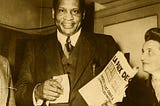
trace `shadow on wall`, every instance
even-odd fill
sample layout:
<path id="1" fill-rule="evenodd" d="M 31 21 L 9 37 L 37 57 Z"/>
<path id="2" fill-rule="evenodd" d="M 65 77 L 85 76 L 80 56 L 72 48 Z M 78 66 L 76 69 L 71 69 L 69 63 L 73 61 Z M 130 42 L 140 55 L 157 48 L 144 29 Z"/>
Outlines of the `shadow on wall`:
<path id="1" fill-rule="evenodd" d="M 8 34 L 8 30 L 0 27 L 0 55 L 1 55 L 7 58 L 8 56 L 8 51 L 9 47 L 8 49 L 10 39 L 10 35 Z"/>
<path id="2" fill-rule="evenodd" d="M 30 38 L 32 36 L 24 33 L 23 33 L 12 30 L 5 28 L 0 27 L 0 55 L 1 55 L 7 58 L 10 64 L 10 67 L 13 79 L 13 81 L 14 85 L 16 81 L 17 81 L 19 73 L 19 67 L 23 56 L 25 45 L 26 38 Z M 20 41 L 17 39 L 21 39 Z M 16 43 L 17 40 L 17 45 Z"/>
<path id="3" fill-rule="evenodd" d="M 94 3 L 91 3 L 86 5 L 86 10 L 85 19 L 83 25 L 84 29 L 90 32 L 93 32 L 94 28 Z"/>

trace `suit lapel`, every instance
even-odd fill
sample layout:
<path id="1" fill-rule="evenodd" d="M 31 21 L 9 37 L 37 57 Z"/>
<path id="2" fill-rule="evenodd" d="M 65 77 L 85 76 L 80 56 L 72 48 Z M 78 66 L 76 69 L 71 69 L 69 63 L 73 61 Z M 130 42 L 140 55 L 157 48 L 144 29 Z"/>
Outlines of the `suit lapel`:
<path id="1" fill-rule="evenodd" d="M 94 56 L 96 47 L 95 46 L 95 40 L 91 38 L 93 37 L 89 37 L 87 36 L 91 36 L 93 35 L 88 35 L 83 33 L 81 34 L 76 46 L 79 46 L 79 53 L 77 59 L 77 66 L 76 70 L 75 81 L 73 85 L 73 87 L 75 86 L 80 79 L 82 75 L 86 70 L 85 70 L 88 65 L 88 64 L 92 59 Z"/>
<path id="2" fill-rule="evenodd" d="M 59 75 L 64 73 L 61 61 L 60 51 L 60 47 L 61 47 L 57 39 L 56 32 L 50 39 L 49 38 L 47 42 L 46 40 L 44 47 L 45 45 L 44 49 L 45 47 L 43 54 L 44 52 L 44 58 L 47 60 L 45 60 L 47 68 L 46 71 L 47 69 L 47 75 L 51 76 L 52 74 L 52 76 L 55 75 Z"/>

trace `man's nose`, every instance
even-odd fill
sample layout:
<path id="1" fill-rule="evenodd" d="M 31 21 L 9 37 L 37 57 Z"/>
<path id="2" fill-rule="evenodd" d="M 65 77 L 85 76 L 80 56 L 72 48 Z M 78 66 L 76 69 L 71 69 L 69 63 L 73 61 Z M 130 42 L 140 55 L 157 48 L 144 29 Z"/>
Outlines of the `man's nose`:
<path id="1" fill-rule="evenodd" d="M 72 20 L 73 18 L 73 16 L 71 12 L 67 12 L 64 18 L 67 20 Z"/>

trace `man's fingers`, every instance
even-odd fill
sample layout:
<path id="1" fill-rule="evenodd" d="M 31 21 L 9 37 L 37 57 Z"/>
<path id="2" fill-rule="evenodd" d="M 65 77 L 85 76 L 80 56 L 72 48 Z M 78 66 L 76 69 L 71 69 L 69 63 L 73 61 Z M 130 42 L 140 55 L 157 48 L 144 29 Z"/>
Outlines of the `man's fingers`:
<path id="1" fill-rule="evenodd" d="M 53 78 L 52 79 L 57 81 L 57 82 L 61 83 L 63 79 L 62 77 L 53 76 Z"/>
<path id="2" fill-rule="evenodd" d="M 36 95 L 38 98 L 42 98 L 48 100 L 52 100 L 53 101 L 57 99 L 63 92 L 63 89 L 61 85 L 57 80 L 53 79 L 50 79 L 46 81 L 38 86 L 36 90 Z"/>
<path id="3" fill-rule="evenodd" d="M 55 92 L 49 91 L 44 91 L 43 96 L 44 99 L 48 100 L 52 100 L 53 101 L 57 99 L 60 95 L 60 94 Z"/>
<path id="4" fill-rule="evenodd" d="M 49 80 L 44 83 L 43 92 L 43 98 L 47 100 L 52 100 L 53 101 L 57 99 L 63 92 L 62 85 L 61 87 L 60 83 L 53 79 L 51 79 Z"/>
<path id="5" fill-rule="evenodd" d="M 55 86 L 59 88 L 59 89 L 63 89 L 62 85 L 60 84 L 61 83 L 57 81 L 59 80 L 54 79 L 50 79 L 49 81 L 49 85 L 53 87 L 55 87 Z"/>
<path id="6" fill-rule="evenodd" d="M 59 88 L 60 87 L 47 85 L 45 87 L 44 85 L 43 92 L 45 92 L 45 93 L 49 91 L 52 92 L 56 93 L 61 94 L 63 93 L 63 89 Z"/>

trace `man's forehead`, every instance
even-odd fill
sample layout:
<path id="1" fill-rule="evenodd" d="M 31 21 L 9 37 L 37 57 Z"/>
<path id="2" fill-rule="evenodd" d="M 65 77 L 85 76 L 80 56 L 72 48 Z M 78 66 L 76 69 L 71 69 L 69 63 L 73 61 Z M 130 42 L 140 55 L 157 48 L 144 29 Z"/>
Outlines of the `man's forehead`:
<path id="1" fill-rule="evenodd" d="M 68 7 L 71 6 L 79 7 L 80 3 L 79 0 L 59 0 L 58 5 L 61 6 L 65 5 L 66 6 L 67 4 Z"/>

